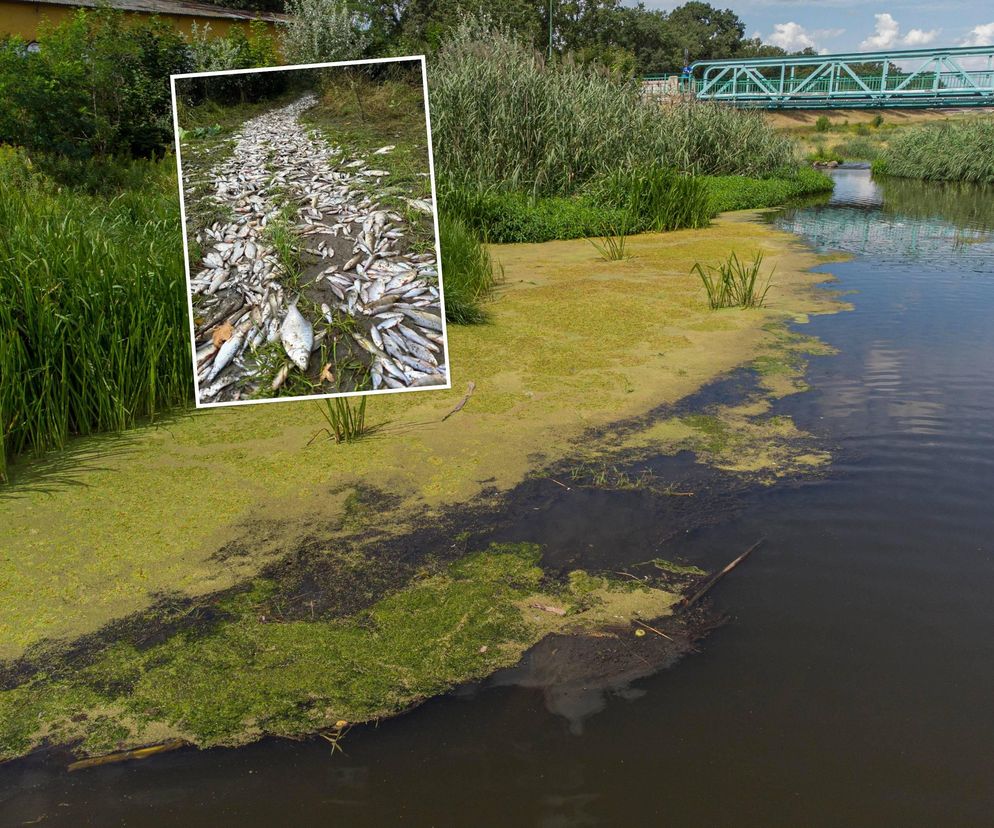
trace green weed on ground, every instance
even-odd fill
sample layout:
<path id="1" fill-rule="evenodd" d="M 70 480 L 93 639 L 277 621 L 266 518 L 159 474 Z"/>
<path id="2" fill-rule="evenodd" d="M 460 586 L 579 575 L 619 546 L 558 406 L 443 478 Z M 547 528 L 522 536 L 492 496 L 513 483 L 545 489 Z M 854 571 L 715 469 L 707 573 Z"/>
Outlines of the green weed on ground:
<path id="1" fill-rule="evenodd" d="M 174 734 L 201 746 L 240 744 L 266 735 L 297 736 L 329 727 L 340 721 L 361 722 L 395 714 L 458 683 L 479 678 L 513 662 L 543 634 L 542 623 L 526 619 L 520 603 L 549 589 L 539 564 L 540 548 L 532 544 L 496 544 L 449 565 L 427 570 L 402 588 L 349 615 L 335 618 L 308 611 L 302 595 L 287 595 L 276 581 L 262 578 L 212 604 L 216 623 L 171 633 L 159 643 L 142 648 L 120 641 L 94 653 L 85 664 L 40 675 L 0 694 L 0 760 L 26 753 L 45 739 L 55 744 L 79 743 L 80 753 L 100 753 Z M 575 572 L 567 583 L 552 588 L 554 598 L 569 614 L 601 601 L 613 582 Z"/>

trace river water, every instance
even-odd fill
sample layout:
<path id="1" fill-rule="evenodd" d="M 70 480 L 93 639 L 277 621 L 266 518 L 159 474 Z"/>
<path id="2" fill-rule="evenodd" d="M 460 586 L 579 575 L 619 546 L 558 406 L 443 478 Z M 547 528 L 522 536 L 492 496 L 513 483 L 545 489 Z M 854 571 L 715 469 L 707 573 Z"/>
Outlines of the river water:
<path id="1" fill-rule="evenodd" d="M 770 826 L 984 826 L 994 824 L 994 193 L 968 188 L 872 179 L 868 170 L 838 170 L 832 201 L 778 212 L 772 220 L 822 250 L 848 250 L 852 260 L 826 266 L 855 308 L 799 327 L 838 348 L 838 355 L 812 358 L 808 375 L 812 390 L 786 399 L 778 407 L 833 450 L 833 467 L 817 479 L 738 493 L 723 519 L 699 524 L 667 543 L 647 492 L 556 493 L 504 528 L 502 535 L 546 543 L 554 557 L 582 542 L 590 557 L 624 564 L 662 554 L 714 567 L 764 535 L 764 546 L 713 592 L 715 605 L 733 618 L 676 668 L 642 679 L 567 718 L 549 713 L 540 690 L 514 685 L 513 676 L 434 700 L 406 716 L 348 734 L 343 753 L 330 757 L 327 744 L 269 741 L 237 750 L 180 753 L 69 775 L 37 759 L 15 764 L 0 773 L 0 824 L 190 826 L 242 825 L 579 826 L 703 825 Z"/>

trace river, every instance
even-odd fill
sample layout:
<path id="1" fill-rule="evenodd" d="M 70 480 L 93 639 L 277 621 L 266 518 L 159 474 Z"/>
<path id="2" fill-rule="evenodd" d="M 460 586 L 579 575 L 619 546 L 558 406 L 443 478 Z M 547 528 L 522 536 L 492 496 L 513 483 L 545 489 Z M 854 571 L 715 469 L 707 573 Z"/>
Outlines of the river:
<path id="1" fill-rule="evenodd" d="M 834 345 L 838 354 L 810 358 L 810 391 L 780 401 L 777 409 L 817 436 L 835 457 L 829 471 L 810 479 L 735 493 L 718 519 L 701 520 L 664 545 L 660 515 L 644 491 L 549 493 L 501 528 L 499 536 L 546 543 L 550 557 L 574 555 L 622 566 L 661 551 L 713 568 L 762 536 L 765 545 L 713 592 L 714 603 L 732 619 L 676 667 L 576 703 L 567 717 L 549 712 L 542 691 L 522 684 L 519 671 L 429 702 L 406 716 L 350 732 L 334 757 L 324 742 L 267 741 L 238 750 L 182 751 L 153 759 L 69 774 L 39 758 L 17 762 L 0 772 L 0 821 L 5 825 L 172 825 L 543 826 L 735 825 L 740 826 L 982 826 L 994 820 L 994 245 L 994 192 L 901 181 L 874 182 L 868 170 L 839 169 L 831 201 L 779 211 L 770 219 L 820 249 L 848 251 L 852 260 L 826 265 L 854 310 L 816 318 L 797 329 Z M 692 476 L 686 458 L 659 459 L 657 467 Z"/>

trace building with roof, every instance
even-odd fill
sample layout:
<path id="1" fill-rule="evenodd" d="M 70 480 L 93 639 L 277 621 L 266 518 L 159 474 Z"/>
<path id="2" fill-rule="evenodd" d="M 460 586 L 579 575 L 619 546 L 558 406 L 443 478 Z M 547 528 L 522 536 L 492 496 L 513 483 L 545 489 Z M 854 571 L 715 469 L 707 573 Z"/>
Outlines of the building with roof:
<path id="1" fill-rule="evenodd" d="M 93 0 L 0 0 L 0 37 L 9 34 L 17 35 L 30 43 L 36 40 L 39 25 L 44 21 L 57 24 L 70 17 L 80 8 L 95 8 L 102 5 L 122 10 L 128 15 L 143 16 L 156 15 L 189 36 L 193 23 L 201 26 L 208 24 L 216 35 L 226 35 L 233 25 L 247 29 L 252 20 L 260 20 L 273 30 L 280 21 L 286 19 L 286 15 L 267 12 L 230 9 L 208 4 L 178 0 Z"/>

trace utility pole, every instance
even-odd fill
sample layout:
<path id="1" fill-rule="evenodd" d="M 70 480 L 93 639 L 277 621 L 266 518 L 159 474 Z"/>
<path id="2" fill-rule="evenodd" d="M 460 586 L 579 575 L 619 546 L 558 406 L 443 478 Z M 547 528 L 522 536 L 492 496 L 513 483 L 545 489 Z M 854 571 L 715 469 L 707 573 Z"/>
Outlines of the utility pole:
<path id="1" fill-rule="evenodd" d="M 551 62 L 552 57 L 553 41 L 553 0 L 549 0 L 549 29 L 548 52 L 548 58 Z"/>

